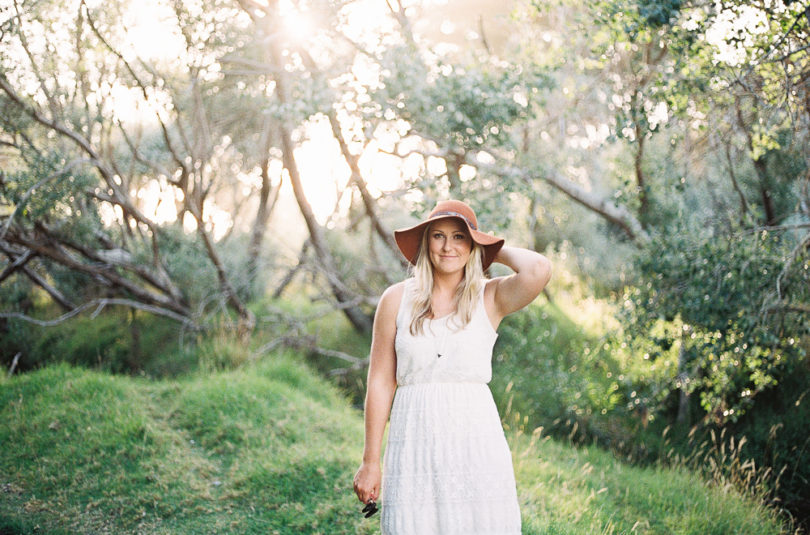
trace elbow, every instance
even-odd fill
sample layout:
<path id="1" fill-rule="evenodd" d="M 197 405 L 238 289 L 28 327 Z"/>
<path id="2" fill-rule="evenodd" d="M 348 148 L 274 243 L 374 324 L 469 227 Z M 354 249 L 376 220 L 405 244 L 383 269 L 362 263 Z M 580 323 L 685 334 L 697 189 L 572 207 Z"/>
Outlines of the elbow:
<path id="1" fill-rule="evenodd" d="M 392 396 L 395 390 L 397 385 L 395 376 L 387 376 L 380 375 L 378 376 L 370 377 L 367 383 L 367 395 L 375 395 Z"/>
<path id="2" fill-rule="evenodd" d="M 542 255 L 538 255 L 538 259 L 534 263 L 531 270 L 531 277 L 533 289 L 535 290 L 537 295 L 543 290 L 550 280 L 552 272 L 552 265 L 548 258 Z"/>
<path id="3" fill-rule="evenodd" d="M 543 287 L 550 281 L 552 274 L 552 263 L 547 257 L 543 256 L 542 260 L 543 280 Z"/>

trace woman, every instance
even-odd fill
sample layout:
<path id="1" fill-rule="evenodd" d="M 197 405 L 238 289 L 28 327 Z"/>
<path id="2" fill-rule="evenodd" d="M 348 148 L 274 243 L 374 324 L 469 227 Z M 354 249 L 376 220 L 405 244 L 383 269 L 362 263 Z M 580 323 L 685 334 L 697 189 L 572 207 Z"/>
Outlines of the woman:
<path id="1" fill-rule="evenodd" d="M 520 534 L 521 524 L 511 457 L 490 391 L 492 349 L 497 336 L 496 329 L 505 316 L 530 304 L 546 285 L 552 272 L 549 260 L 539 253 L 514 247 L 504 247 L 504 240 L 479 231 L 474 211 L 462 201 L 440 201 L 424 222 L 394 233 L 401 252 L 414 266 L 414 277 L 389 287 L 382 295 L 375 315 L 365 405 L 365 444 L 362 463 L 354 478 L 354 490 L 362 503 L 371 504 L 382 494 L 381 526 L 383 535 Z M 493 261 L 511 267 L 513 275 L 486 280 L 483 273 Z M 390 422 L 383 471 L 380 464 L 383 432 L 390 415 Z M 375 510 L 369 504 L 363 511 Z"/>

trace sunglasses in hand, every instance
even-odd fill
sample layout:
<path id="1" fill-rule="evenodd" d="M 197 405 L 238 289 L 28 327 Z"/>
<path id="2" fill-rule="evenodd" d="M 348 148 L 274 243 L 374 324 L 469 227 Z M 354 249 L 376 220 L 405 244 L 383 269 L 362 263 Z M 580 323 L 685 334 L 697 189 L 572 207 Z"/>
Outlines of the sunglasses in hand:
<path id="1" fill-rule="evenodd" d="M 370 500 L 360 512 L 364 513 L 365 518 L 368 518 L 374 515 L 378 510 L 376 502 L 374 500 Z"/>

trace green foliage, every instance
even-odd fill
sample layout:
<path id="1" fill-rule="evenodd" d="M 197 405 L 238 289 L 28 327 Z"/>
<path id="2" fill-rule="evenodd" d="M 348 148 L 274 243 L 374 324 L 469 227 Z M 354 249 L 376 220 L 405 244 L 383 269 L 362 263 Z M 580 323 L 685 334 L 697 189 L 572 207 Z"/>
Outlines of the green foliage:
<path id="1" fill-rule="evenodd" d="M 539 428 L 545 433 L 579 444 L 596 443 L 629 460 L 644 463 L 656 462 L 697 471 L 721 487 L 742 489 L 769 503 L 778 500 L 793 511 L 802 511 L 807 479 L 803 462 L 810 443 L 805 424 L 810 380 L 803 359 L 776 371 L 780 380 L 776 388 L 765 388 L 755 396 L 756 404 L 742 415 L 725 419 L 724 425 L 699 424 L 690 427 L 690 422 L 700 422 L 706 413 L 697 394 L 691 396 L 685 423 L 674 423 L 681 385 L 695 393 L 699 381 L 712 382 L 692 366 L 685 385 L 679 375 L 678 363 L 683 334 L 698 330 L 683 331 L 683 323 L 653 316 L 641 327 L 626 321 L 624 334 L 615 327 L 584 328 L 601 314 L 614 315 L 610 306 L 589 311 L 586 298 L 575 297 L 573 308 L 566 301 L 567 288 L 556 279 L 551 295 L 559 296 L 560 304 L 534 306 L 506 318 L 500 327 L 491 386 L 508 427 L 516 430 Z M 700 361 L 698 335 L 684 346 L 691 366 Z M 627 307 L 634 306 L 628 296 Z"/>
<path id="2" fill-rule="evenodd" d="M 611 367 L 611 363 L 597 359 L 589 347 L 588 338 L 579 326 L 574 323 L 556 305 L 532 306 L 527 310 L 507 317 L 499 328 L 499 335 L 494 354 L 492 389 L 501 407 L 509 406 L 514 413 L 519 414 L 534 426 L 543 426 L 548 432 L 565 435 L 576 421 L 584 421 L 591 416 L 595 407 L 611 408 L 618 400 L 611 385 L 606 379 L 606 373 Z"/>
<path id="3" fill-rule="evenodd" d="M 607 25 L 615 25 L 623 30 L 631 40 L 637 39 L 640 33 L 644 33 L 669 25 L 677 19 L 683 4 L 683 0 L 617 0 L 608 1 L 598 0 L 590 2 L 590 8 L 597 14 L 598 20 Z"/>
<path id="4" fill-rule="evenodd" d="M 54 152 L 43 155 L 30 151 L 26 151 L 26 164 L 23 169 L 7 172 L 0 183 L 0 203 L 12 205 L 17 211 L 18 224 L 31 226 L 36 220 L 58 225 L 67 224 L 74 233 L 87 226 L 91 220 L 98 224 L 98 215 L 83 202 L 85 189 L 96 186 L 97 180 L 90 175 L 76 170 L 78 163 L 69 164 L 61 154 Z"/>
<path id="5" fill-rule="evenodd" d="M 804 269 L 794 270 L 799 280 L 783 280 L 782 271 L 795 243 L 785 234 L 767 232 L 727 234 L 691 231 L 674 228 L 668 233 L 659 235 L 638 259 L 639 280 L 626 296 L 628 334 L 632 337 L 645 334 L 657 320 L 682 321 L 690 336 L 672 332 L 661 340 L 669 346 L 681 342 L 688 353 L 689 391 L 700 395 L 702 408 L 718 422 L 734 421 L 752 407 L 757 394 L 778 384 L 785 375 L 790 374 L 805 354 L 799 339 L 810 334 L 810 327 L 805 314 L 786 311 L 782 299 L 806 301 L 808 277 Z M 785 285 L 784 295 L 777 296 L 777 284 Z M 800 266 L 807 260 L 798 260 Z"/>
<path id="6" fill-rule="evenodd" d="M 218 286 L 216 271 L 212 265 L 205 252 L 203 244 L 199 241 L 195 233 L 186 233 L 180 224 L 176 224 L 163 227 L 158 239 L 163 260 L 167 271 L 177 286 L 183 290 L 186 298 L 193 303 L 208 304 L 213 294 L 217 292 Z M 143 263 L 151 261 L 151 250 L 144 244 L 136 253 Z"/>
<path id="7" fill-rule="evenodd" d="M 656 450 L 635 435 L 656 418 L 655 412 L 662 402 L 662 385 L 669 385 L 674 375 L 671 359 L 647 355 L 640 360 L 635 356 L 640 350 L 639 346 L 630 347 L 615 335 L 591 333 L 584 330 L 581 318 L 575 323 L 559 305 L 545 304 L 508 316 L 500 326 L 493 367 L 492 391 L 502 410 L 508 410 L 516 419 L 517 427 L 542 428 L 546 434 L 578 444 L 597 444 L 635 460 L 648 460 L 651 451 L 655 456 Z M 662 351 L 655 344 L 647 342 L 649 351 Z M 597 314 L 611 311 L 600 307 Z"/>
<path id="8" fill-rule="evenodd" d="M 639 16 L 649 25 L 653 27 L 659 27 L 670 23 L 679 15 L 679 11 L 683 3 L 682 0 L 637 0 L 637 7 Z"/>
<path id="9" fill-rule="evenodd" d="M 749 198 L 756 199 L 763 189 L 767 191 L 769 199 L 773 207 L 774 217 L 777 221 L 788 221 L 797 214 L 797 200 L 801 194 L 796 190 L 808 171 L 808 161 L 805 154 L 801 153 L 801 141 L 792 129 L 775 125 L 768 130 L 764 127 L 756 128 L 753 142 L 755 151 L 751 156 L 753 160 L 759 159 L 765 170 L 765 176 L 757 180 L 748 180 L 744 185 L 749 193 Z"/>
<path id="10" fill-rule="evenodd" d="M 109 311 L 94 317 L 84 315 L 56 326 L 42 327 L 15 319 L 4 321 L 0 326 L 0 353 L 3 363 L 7 365 L 16 353 L 20 352 L 19 369 L 23 371 L 38 368 L 57 363 L 65 363 L 117 373 L 144 373 L 158 376 L 175 375 L 197 367 L 196 355 L 190 355 L 181 348 L 179 325 L 150 315 L 122 310 Z"/>
<path id="11" fill-rule="evenodd" d="M 29 279 L 12 275 L 9 281 L 4 284 L 0 293 L 0 309 L 12 311 L 20 311 L 24 312 L 29 310 L 33 307 L 34 303 L 32 299 L 33 293 L 33 285 Z"/>
<path id="12" fill-rule="evenodd" d="M 496 66 L 477 64 L 463 66 L 441 61 L 432 69 L 406 47 L 387 49 L 383 64 L 385 68 L 382 87 L 373 95 L 379 106 L 379 112 L 387 121 L 397 117 L 406 121 L 412 129 L 429 139 L 436 140 L 440 147 L 467 150 L 479 149 L 489 145 L 502 145 L 507 141 L 509 127 L 527 115 L 530 100 L 538 88 L 547 87 L 551 81 L 543 71 L 527 72 L 517 65 Z"/>
<path id="13" fill-rule="evenodd" d="M 770 488 L 786 508 L 793 511 L 806 511 L 807 483 L 810 479 L 810 463 L 806 462 L 810 454 L 810 434 L 807 429 L 807 423 L 810 419 L 810 370 L 806 364 L 782 378 L 778 387 L 762 393 L 757 402 L 757 410 L 752 411 L 729 428 L 729 432 L 739 440 L 746 437 L 745 457 L 752 459 L 758 467 L 772 467 L 774 477 L 768 482 Z"/>

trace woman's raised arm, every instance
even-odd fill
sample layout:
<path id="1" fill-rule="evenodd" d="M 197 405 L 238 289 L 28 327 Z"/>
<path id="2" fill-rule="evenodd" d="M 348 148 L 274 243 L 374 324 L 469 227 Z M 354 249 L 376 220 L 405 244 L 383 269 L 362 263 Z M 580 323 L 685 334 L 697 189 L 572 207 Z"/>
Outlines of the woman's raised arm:
<path id="1" fill-rule="evenodd" d="M 487 290 L 489 294 L 490 316 L 496 326 L 505 316 L 526 306 L 533 301 L 546 286 L 551 276 L 551 262 L 542 254 L 523 248 L 505 246 L 500 249 L 494 261 L 505 265 L 515 271 L 511 275 L 496 278 L 489 282 Z"/>

